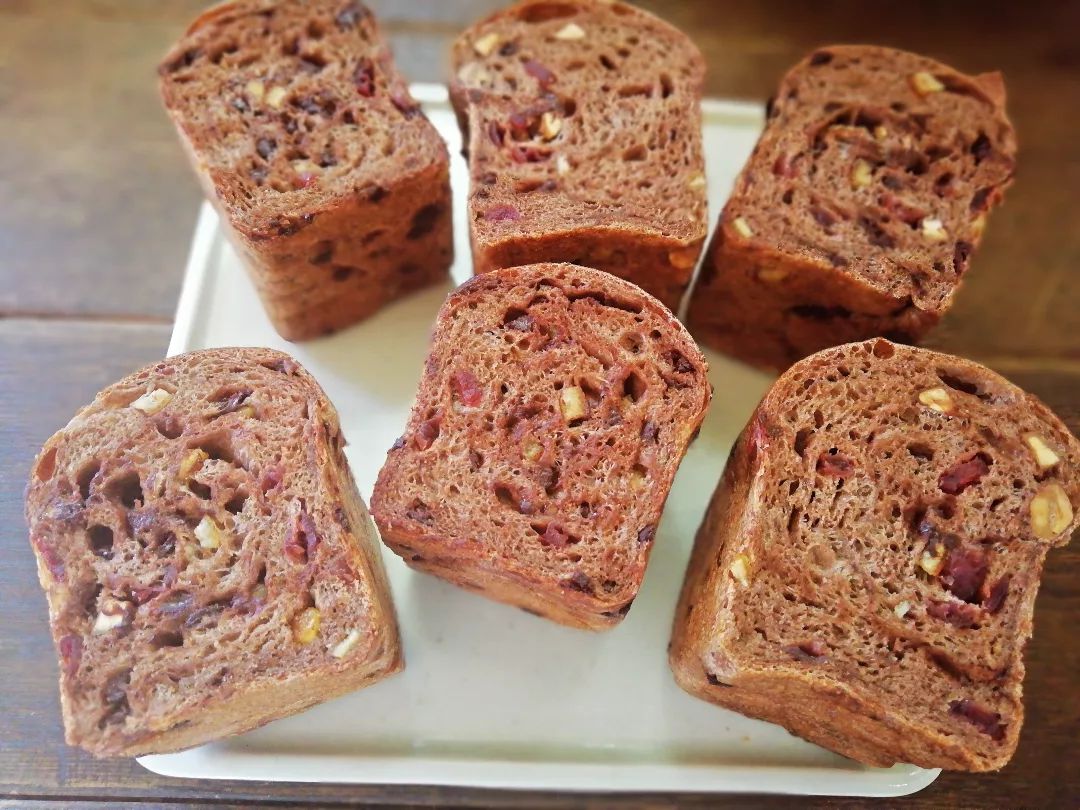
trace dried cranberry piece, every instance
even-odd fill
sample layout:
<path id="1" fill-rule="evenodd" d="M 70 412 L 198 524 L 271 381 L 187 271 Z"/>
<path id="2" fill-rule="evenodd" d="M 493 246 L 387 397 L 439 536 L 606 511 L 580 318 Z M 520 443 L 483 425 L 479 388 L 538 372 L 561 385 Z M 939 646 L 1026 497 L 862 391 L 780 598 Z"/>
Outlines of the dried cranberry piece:
<path id="1" fill-rule="evenodd" d="M 1008 574 L 995 583 L 990 589 L 989 593 L 982 604 L 983 608 L 992 615 L 998 613 L 1002 607 L 1008 593 L 1011 577 Z"/>
<path id="2" fill-rule="evenodd" d="M 970 243 L 962 240 L 956 242 L 953 260 L 954 271 L 957 275 L 961 275 L 967 270 L 969 259 L 974 246 Z"/>
<path id="3" fill-rule="evenodd" d="M 487 124 L 487 133 L 489 138 L 495 145 L 500 146 L 504 145 L 505 131 L 497 122 L 492 121 Z"/>
<path id="4" fill-rule="evenodd" d="M 558 548 L 564 548 L 569 544 L 570 536 L 553 524 L 549 524 L 546 528 L 544 533 L 540 537 L 541 544 L 546 546 Z"/>
<path id="5" fill-rule="evenodd" d="M 586 593 L 592 593 L 592 584 L 590 579 L 587 575 L 580 571 L 576 571 L 571 577 L 564 581 L 564 584 L 574 590 Z"/>
<path id="6" fill-rule="evenodd" d="M 974 158 L 976 166 L 991 155 L 992 151 L 992 145 L 988 136 L 981 131 L 970 147 L 970 151 Z"/>
<path id="7" fill-rule="evenodd" d="M 815 469 L 823 475 L 840 478 L 846 478 L 854 470 L 855 466 L 853 462 L 843 455 L 837 454 L 824 453 L 819 458 Z"/>
<path id="8" fill-rule="evenodd" d="M 521 219 L 521 213 L 514 206 L 503 204 L 490 207 L 483 214 L 485 220 L 498 222 L 499 221 L 516 221 Z"/>
<path id="9" fill-rule="evenodd" d="M 825 644 L 815 639 L 794 645 L 790 645 L 783 647 L 783 651 L 794 658 L 798 660 L 815 663 L 819 663 L 827 660 L 828 649 Z"/>
<path id="10" fill-rule="evenodd" d="M 976 191 L 971 200 L 969 206 L 972 211 L 980 212 L 986 209 L 988 200 L 992 189 L 987 187 Z"/>
<path id="11" fill-rule="evenodd" d="M 66 635 L 59 640 L 58 646 L 63 672 L 70 677 L 74 675 L 78 671 L 81 661 L 83 646 L 82 640 L 79 636 L 73 635 Z"/>
<path id="12" fill-rule="evenodd" d="M 979 616 L 977 608 L 964 602 L 931 600 L 926 607 L 927 614 L 934 618 L 945 621 L 954 626 L 962 629 L 969 628 L 977 623 Z"/>
<path id="13" fill-rule="evenodd" d="M 641 431 L 641 437 L 644 442 L 653 442 L 657 441 L 659 430 L 658 426 L 650 420 L 645 422 Z"/>
<path id="14" fill-rule="evenodd" d="M 420 424 L 415 435 L 414 441 L 418 449 L 425 450 L 429 448 L 438 436 L 440 431 L 440 421 L 437 417 L 425 421 Z"/>
<path id="15" fill-rule="evenodd" d="M 946 493 L 952 495 L 958 495 L 971 486 L 978 483 L 988 471 L 993 462 L 989 457 L 982 453 L 978 453 L 971 457 L 953 465 L 942 473 L 938 482 L 939 488 Z"/>
<path id="16" fill-rule="evenodd" d="M 315 552 L 320 542 L 312 516 L 311 516 L 302 505 L 290 526 L 285 539 L 283 548 L 285 556 L 291 561 L 298 564 L 303 564 L 313 560 Z"/>
<path id="17" fill-rule="evenodd" d="M 260 489 L 265 493 L 279 486 L 284 476 L 284 469 L 279 465 L 274 465 L 263 470 L 260 476 L 259 483 Z"/>
<path id="18" fill-rule="evenodd" d="M 33 543 L 50 573 L 56 581 L 63 582 L 65 578 L 66 566 L 64 561 L 59 555 L 55 548 L 45 543 L 44 538 L 38 537 L 34 539 Z"/>
<path id="19" fill-rule="evenodd" d="M 637 533 L 637 542 L 640 544 L 647 544 L 652 542 L 655 536 L 655 527 L 651 525 L 643 528 Z"/>
<path id="20" fill-rule="evenodd" d="M 1007 725 L 1002 723 L 1000 714 L 981 706 L 971 699 L 961 699 L 950 702 L 949 711 L 951 715 L 961 717 L 978 727 L 981 732 L 989 736 L 995 741 L 1003 740 Z"/>
<path id="21" fill-rule="evenodd" d="M 556 81 L 556 76 L 549 69 L 539 62 L 535 60 L 527 60 L 523 65 L 525 72 L 536 79 L 542 89 L 546 89 Z"/>
<path id="22" fill-rule="evenodd" d="M 137 605 L 142 605 L 150 601 L 165 591 L 163 586 L 151 586 L 149 587 L 138 587 L 131 590 L 133 602 Z"/>
<path id="23" fill-rule="evenodd" d="M 216 409 L 216 415 L 221 416 L 239 410 L 245 402 L 253 393 L 251 389 L 243 389 L 232 393 L 227 397 L 218 401 Z"/>
<path id="24" fill-rule="evenodd" d="M 359 94 L 364 97 L 370 97 L 374 95 L 375 89 L 374 66 L 372 62 L 369 58 L 362 58 L 353 72 L 353 82 Z"/>
<path id="25" fill-rule="evenodd" d="M 480 385 L 475 375 L 468 371 L 458 371 L 451 376 L 451 386 L 455 397 L 468 407 L 476 407 L 481 404 L 484 389 Z"/>
<path id="26" fill-rule="evenodd" d="M 940 579 L 945 587 L 955 596 L 965 602 L 974 603 L 978 601 L 977 596 L 981 590 L 989 567 L 986 553 L 980 548 L 966 544 L 952 549 L 948 554 L 940 575 Z"/>
<path id="27" fill-rule="evenodd" d="M 538 163 L 550 159 L 552 151 L 533 146 L 526 146 L 516 145 L 510 148 L 510 156 L 513 161 L 517 163 Z"/>

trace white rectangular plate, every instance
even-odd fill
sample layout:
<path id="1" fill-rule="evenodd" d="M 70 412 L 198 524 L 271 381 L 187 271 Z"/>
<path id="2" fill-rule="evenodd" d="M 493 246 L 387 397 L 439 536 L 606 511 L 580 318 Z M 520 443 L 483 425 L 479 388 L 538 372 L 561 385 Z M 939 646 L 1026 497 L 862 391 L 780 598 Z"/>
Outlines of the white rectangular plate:
<path id="1" fill-rule="evenodd" d="M 154 773 L 183 777 L 373 783 L 411 783 L 550 790 L 733 791 L 879 796 L 908 794 L 927 786 L 939 772 L 905 765 L 881 770 L 864 767 L 789 735 L 784 729 L 716 708 L 686 695 L 676 686 L 665 661 L 669 628 L 692 538 L 731 445 L 771 379 L 714 353 L 709 358 L 716 397 L 700 434 L 679 471 L 661 523 L 643 588 L 625 622 L 602 635 L 565 628 L 409 570 L 393 553 L 384 553 L 404 636 L 407 670 L 381 683 L 247 734 L 179 754 L 144 757 L 139 761 Z M 272 329 L 234 252 L 223 238 L 213 211 L 204 205 L 195 236 L 169 353 L 223 346 L 266 346 L 290 352 L 317 377 L 339 410 L 349 445 L 347 453 L 362 494 L 368 497 L 387 450 L 404 427 L 425 357 L 430 326 L 452 283 L 417 293 L 338 335 L 302 344 L 285 343 Z M 709 195 L 713 219 L 758 135 L 763 121 L 761 106 L 710 101 L 704 104 Z M 468 183 L 457 127 L 442 86 L 418 86 L 413 90 L 451 149 L 456 237 L 455 285 L 471 275 L 465 196 Z"/>

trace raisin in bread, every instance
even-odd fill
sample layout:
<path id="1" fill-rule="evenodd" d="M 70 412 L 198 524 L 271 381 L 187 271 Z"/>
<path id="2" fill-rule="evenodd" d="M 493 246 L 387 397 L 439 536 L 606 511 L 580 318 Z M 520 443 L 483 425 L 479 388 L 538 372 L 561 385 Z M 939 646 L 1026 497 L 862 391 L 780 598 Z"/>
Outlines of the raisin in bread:
<path id="1" fill-rule="evenodd" d="M 573 262 L 609 272 L 636 283 L 675 311 L 688 283 L 706 235 L 706 195 L 699 106 L 705 63 L 696 46 L 682 33 L 648 13 L 625 4 L 582 0 L 555 2 L 528 0 L 496 13 L 468 29 L 453 46 L 454 79 L 449 92 L 462 127 L 471 172 L 470 227 L 476 272 L 537 262 Z"/>
<path id="2" fill-rule="evenodd" d="M 424 373 L 406 431 L 390 451 L 372 495 L 372 512 L 387 545 L 410 565 L 486 595 L 571 626 L 594 629 L 614 626 L 625 616 L 638 591 L 673 477 L 711 399 L 706 362 L 683 327 L 666 308 L 634 285 L 599 271 L 565 264 L 542 264 L 496 271 L 473 278 L 448 298 L 438 316 Z"/>
<path id="3" fill-rule="evenodd" d="M 816 51 L 789 72 L 769 106 L 766 126 L 725 207 L 689 304 L 688 325 L 698 340 L 752 363 L 779 369 L 821 348 L 881 335 L 907 343 L 916 341 L 947 312 L 982 235 L 988 211 L 1000 202 L 1013 176 L 1016 140 L 1004 109 L 1005 90 L 1000 73 L 967 76 L 931 59 L 897 50 L 866 46 L 837 46 Z"/>
<path id="4" fill-rule="evenodd" d="M 208 196 L 245 263 L 273 326 L 288 340 L 302 340 L 329 333 L 360 320 L 400 295 L 445 277 L 452 260 L 451 207 L 446 146 L 412 99 L 371 13 L 356 0 L 239 0 L 212 8 L 199 17 L 164 59 L 159 69 L 161 95 Z"/>
<path id="5" fill-rule="evenodd" d="M 1041 402 L 987 369 L 969 361 L 879 340 L 825 350 L 793 366 L 769 391 L 737 443 L 696 539 L 675 621 L 670 660 L 678 683 L 693 695 L 752 716 L 779 723 L 800 736 L 867 764 L 885 766 L 900 761 L 930 767 L 975 770 L 1000 769 L 1014 753 L 1022 721 L 1023 648 L 1030 634 L 1041 570 L 1048 549 L 1067 543 L 1077 524 L 1073 504 L 1080 503 L 1080 444 Z"/>
<path id="6" fill-rule="evenodd" d="M 346 463 L 337 413 L 315 380 L 285 354 L 263 349 L 216 349 L 177 356 L 148 367 L 107 388 L 46 443 L 35 463 L 27 493 L 26 511 L 60 661 L 62 707 L 67 740 L 98 755 L 137 755 L 181 749 L 245 730 L 379 680 L 403 667 L 400 641 L 375 532 Z"/>

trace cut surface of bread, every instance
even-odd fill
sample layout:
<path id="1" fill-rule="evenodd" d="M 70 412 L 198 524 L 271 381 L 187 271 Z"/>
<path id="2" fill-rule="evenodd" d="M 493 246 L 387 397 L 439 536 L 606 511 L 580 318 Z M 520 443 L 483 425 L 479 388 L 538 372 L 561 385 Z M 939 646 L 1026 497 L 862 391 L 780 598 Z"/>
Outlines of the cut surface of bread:
<path id="1" fill-rule="evenodd" d="M 628 278 L 675 311 L 701 251 L 707 228 L 700 104 L 705 62 L 690 38 L 652 15 L 626 4 L 583 0 L 556 2 L 528 0 L 496 13 L 470 27 L 453 45 L 451 97 L 461 125 L 471 172 L 470 223 L 474 260 L 478 272 L 536 262 L 575 262 Z"/>
<path id="2" fill-rule="evenodd" d="M 361 319 L 399 295 L 444 277 L 453 258 L 447 148 L 409 93 L 405 79 L 396 71 L 388 46 L 368 8 L 354 0 L 239 0 L 211 8 L 198 18 L 165 57 L 159 69 L 161 96 L 201 181 L 250 272 L 272 323 L 286 339 L 300 340 L 328 333 Z"/>
<path id="3" fill-rule="evenodd" d="M 449 297 L 438 315 L 421 383 L 405 433 L 391 449 L 372 496 L 372 511 L 386 544 L 410 565 L 491 597 L 572 626 L 601 630 L 620 622 L 638 592 L 664 504 L 683 454 L 702 420 L 711 396 L 705 359 L 669 311 L 637 287 L 600 271 L 564 264 L 543 264 L 495 271 L 472 278 Z"/>
<path id="4" fill-rule="evenodd" d="M 155 363 L 107 388 L 46 443 L 34 464 L 27 492 L 26 513 L 60 663 L 61 700 L 67 741 L 100 756 L 129 756 L 177 750 L 252 728 L 379 680 L 403 667 L 399 636 L 375 531 L 346 464 L 337 413 L 315 380 L 288 356 L 271 350 L 230 348 L 194 352 Z"/>
<path id="5" fill-rule="evenodd" d="M 923 56 L 875 46 L 834 46 L 817 50 L 786 74 L 768 108 L 767 124 L 723 211 L 689 304 L 688 323 L 698 340 L 754 364 L 780 369 L 824 347 L 881 335 L 906 343 L 916 341 L 948 310 L 982 236 L 988 212 L 1001 201 L 1013 175 L 1017 140 L 1004 110 L 1005 90 L 1000 73 L 969 76 Z"/>
<path id="6" fill-rule="evenodd" d="M 1032 631 L 1033 607 L 1047 550 L 1067 543 L 1077 524 L 1073 505 L 1080 503 L 1080 444 L 1044 404 L 991 371 L 970 361 L 878 340 L 829 349 L 797 363 L 770 389 L 737 443 L 697 536 L 676 615 L 670 657 L 677 682 L 692 695 L 784 726 L 802 737 L 870 765 L 887 766 L 896 762 L 977 771 L 1001 768 L 1015 751 L 1022 721 L 1023 648 Z"/>

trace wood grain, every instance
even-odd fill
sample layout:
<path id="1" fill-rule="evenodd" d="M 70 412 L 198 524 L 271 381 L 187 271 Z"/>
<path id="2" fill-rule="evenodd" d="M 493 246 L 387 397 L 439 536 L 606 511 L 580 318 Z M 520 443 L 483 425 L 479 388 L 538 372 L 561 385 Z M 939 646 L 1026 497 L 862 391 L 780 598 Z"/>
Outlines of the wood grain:
<path id="1" fill-rule="evenodd" d="M 0 5 L 0 249 L 0 550 L 4 555 L 0 573 L 0 797 L 2 806 L 104 806 L 126 801 L 153 806 L 299 804 L 336 807 L 347 803 L 525 807 L 777 807 L 789 803 L 781 797 L 688 795 L 589 796 L 393 786 L 304 785 L 171 780 L 147 773 L 131 760 L 97 761 L 64 745 L 59 722 L 54 659 L 23 521 L 21 496 L 30 462 L 41 442 L 102 386 L 163 353 L 200 195 L 157 100 L 154 69 L 160 54 L 204 4 L 198 0 L 149 3 L 132 0 L 10 0 Z M 1021 145 L 1017 183 L 992 223 L 957 305 L 933 338 L 933 346 L 981 359 L 1045 399 L 1077 431 L 1080 427 L 1080 297 L 1073 279 L 1080 257 L 1076 188 L 1080 188 L 1080 159 L 1074 134 L 1080 130 L 1080 4 L 939 2 L 806 4 L 774 0 L 753 4 L 719 0 L 642 2 L 692 34 L 710 61 L 706 91 L 713 96 L 765 100 L 784 69 L 812 47 L 839 41 L 889 44 L 926 52 L 967 71 L 1004 70 Z M 1080 720 L 1080 647 L 1071 628 L 1080 608 L 1080 547 L 1052 553 L 1038 603 L 1036 634 L 1028 648 L 1027 719 L 1017 757 L 999 775 L 945 774 L 925 792 L 893 803 L 914 807 L 1074 807 L 1080 794 L 1080 770 L 1070 767 Z M 465 24 L 503 4 L 490 0 L 378 0 L 372 4 L 390 33 L 400 66 L 413 80 L 438 81 L 445 76 L 447 43 Z M 806 807 L 863 807 L 865 800 L 815 799 L 798 802 Z"/>

